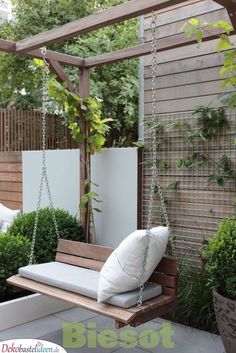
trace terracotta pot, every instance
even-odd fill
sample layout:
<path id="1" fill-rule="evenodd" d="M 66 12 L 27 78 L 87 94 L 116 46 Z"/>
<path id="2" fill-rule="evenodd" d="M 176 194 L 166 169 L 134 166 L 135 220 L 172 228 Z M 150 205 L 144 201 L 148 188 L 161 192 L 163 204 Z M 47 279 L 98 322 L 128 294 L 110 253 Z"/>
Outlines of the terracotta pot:
<path id="1" fill-rule="evenodd" d="M 225 348 L 226 353 L 236 353 L 236 300 L 229 299 L 221 295 L 215 290 L 213 290 L 213 295 L 215 312 L 218 325 L 220 334 Z"/>

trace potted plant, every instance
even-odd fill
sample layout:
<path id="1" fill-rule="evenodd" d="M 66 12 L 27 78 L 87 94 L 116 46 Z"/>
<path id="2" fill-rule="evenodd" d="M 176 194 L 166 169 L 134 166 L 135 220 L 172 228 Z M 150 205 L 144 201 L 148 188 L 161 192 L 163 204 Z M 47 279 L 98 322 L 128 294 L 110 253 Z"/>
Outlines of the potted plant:
<path id="1" fill-rule="evenodd" d="M 212 287 L 215 312 L 220 334 L 222 338 L 225 347 L 226 353 L 236 353 L 236 218 L 229 218 L 224 220 L 219 224 L 217 234 L 213 239 L 209 239 L 208 243 L 204 246 L 202 254 L 205 264 L 210 286 Z"/>

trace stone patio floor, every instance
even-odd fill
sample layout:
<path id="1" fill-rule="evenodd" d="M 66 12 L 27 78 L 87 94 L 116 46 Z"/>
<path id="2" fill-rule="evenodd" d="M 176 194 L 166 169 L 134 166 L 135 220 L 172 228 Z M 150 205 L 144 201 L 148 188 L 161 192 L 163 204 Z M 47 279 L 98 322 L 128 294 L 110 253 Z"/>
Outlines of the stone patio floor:
<path id="1" fill-rule="evenodd" d="M 74 308 L 25 324 L 0 332 L 0 341 L 21 338 L 37 338 L 59 344 L 61 346 L 65 345 L 65 349 L 68 353 L 72 352 L 91 353 L 89 352 L 105 353 L 110 353 L 114 352 L 121 353 L 131 352 L 140 353 L 225 353 L 220 336 L 215 335 L 161 319 L 157 319 L 150 322 L 137 328 L 124 328 L 120 330 L 115 329 L 113 320 L 79 308 Z M 66 339 L 63 343 L 63 325 L 66 325 L 67 334 L 64 335 Z M 78 330 L 85 330 L 81 335 Z M 128 341 L 132 348 L 126 346 Z M 82 347 L 78 347 L 79 342 Z M 113 331 L 104 331 L 105 329 Z"/>

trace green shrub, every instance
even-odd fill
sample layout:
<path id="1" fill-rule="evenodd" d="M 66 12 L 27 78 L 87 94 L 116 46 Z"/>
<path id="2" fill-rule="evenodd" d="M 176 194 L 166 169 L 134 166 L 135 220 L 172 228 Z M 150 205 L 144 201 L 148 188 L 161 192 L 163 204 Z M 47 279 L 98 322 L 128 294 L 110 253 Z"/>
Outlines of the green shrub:
<path id="1" fill-rule="evenodd" d="M 55 252 L 57 245 L 57 239 L 54 226 L 52 219 L 51 210 L 48 208 L 40 209 L 36 242 L 35 247 L 35 262 L 39 263 L 48 262 L 53 260 L 55 256 Z M 77 219 L 64 210 L 56 209 L 55 213 L 58 225 L 60 237 L 66 239 L 75 240 L 79 241 L 82 237 L 81 227 Z M 9 234 L 16 236 L 19 234 L 24 236 L 31 240 L 32 240 L 33 231 L 36 212 L 31 212 L 20 216 L 15 219 L 9 229 Z"/>
<path id="2" fill-rule="evenodd" d="M 215 333 L 217 333 L 217 324 L 214 311 L 212 292 L 208 285 L 208 279 L 205 271 L 200 271 L 186 263 L 183 259 L 179 266 L 180 268 L 176 310 L 167 317 L 171 320 L 186 325 Z"/>
<path id="3" fill-rule="evenodd" d="M 202 255 L 205 262 L 207 274 L 211 288 L 216 288 L 218 292 L 224 296 L 232 299 L 236 299 L 236 218 L 232 219 L 225 219 L 220 223 L 218 227 L 218 231 L 216 235 L 213 239 L 209 239 L 208 244 L 203 248 Z"/>
<path id="4" fill-rule="evenodd" d="M 13 236 L 8 233 L 0 233 L 0 296 L 5 297 L 11 293 L 11 287 L 6 283 L 6 279 L 11 276 L 18 273 L 18 268 L 28 264 L 28 255 L 30 251 L 31 242 L 25 237 L 21 236 Z"/>

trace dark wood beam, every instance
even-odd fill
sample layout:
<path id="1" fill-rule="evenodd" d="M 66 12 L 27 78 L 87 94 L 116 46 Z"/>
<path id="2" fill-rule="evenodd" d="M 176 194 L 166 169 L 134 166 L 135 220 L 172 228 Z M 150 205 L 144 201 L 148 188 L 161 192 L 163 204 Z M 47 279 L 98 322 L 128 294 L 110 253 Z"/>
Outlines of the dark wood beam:
<path id="1" fill-rule="evenodd" d="M 227 8 L 228 7 L 236 6 L 236 0 L 214 0 L 214 2 L 216 2 Z"/>
<path id="2" fill-rule="evenodd" d="M 52 60 L 48 60 L 50 71 L 54 72 L 56 74 L 58 81 L 63 83 L 64 82 L 66 83 L 69 91 L 74 93 L 78 95 L 78 93 L 75 87 L 71 81 L 70 80 L 68 76 L 61 66 L 59 62 Z"/>
<path id="3" fill-rule="evenodd" d="M 151 48 L 150 44 L 149 43 L 145 43 L 134 47 L 121 50 L 96 56 L 85 59 L 84 62 L 85 67 L 90 68 L 94 67 L 108 63 L 114 63 L 125 59 L 129 59 L 136 58 L 141 56 L 150 54 Z"/>
<path id="4" fill-rule="evenodd" d="M 85 59 L 85 67 L 90 68 L 123 60 L 148 55 L 151 53 L 151 43 L 145 43 L 132 48 L 125 49 L 114 52 L 92 57 Z M 162 38 L 157 40 L 157 52 L 160 52 L 181 47 L 182 47 L 196 43 L 196 39 L 192 38 L 185 38 L 184 34 L 180 33 L 169 37 Z M 218 29 L 211 29 L 211 33 L 203 32 L 203 41 L 212 40 L 218 38 L 220 33 Z M 231 33 L 235 35 L 235 31 Z"/>
<path id="5" fill-rule="evenodd" d="M 0 51 L 6 52 L 9 53 L 14 53 L 15 51 L 15 43 L 7 40 L 1 39 L 0 40 Z"/>
<path id="6" fill-rule="evenodd" d="M 74 21 L 64 25 L 39 34 L 25 39 L 16 43 L 16 52 L 26 52 L 31 50 L 37 48 L 64 40 L 75 36 L 84 34 L 98 29 L 136 17 L 177 4 L 187 1 L 185 0 L 150 0 L 146 1 L 142 0 L 131 0 L 124 4 L 116 6 L 93 15 Z"/>
<path id="7" fill-rule="evenodd" d="M 86 121 L 83 116 L 84 112 L 80 110 L 80 118 L 79 116 L 78 121 L 80 129 L 84 136 L 84 142 L 80 146 L 80 199 L 88 192 L 90 191 L 90 185 L 86 184 L 86 180 L 91 180 L 91 160 L 90 155 L 87 149 L 87 141 L 89 134 L 88 127 Z M 90 203 L 87 203 L 83 209 L 80 208 L 80 222 L 85 239 L 87 243 L 93 242 L 93 239 L 91 239 L 90 228 L 90 212 L 91 210 Z M 88 97 L 90 93 L 90 73 L 89 69 L 81 68 L 79 75 L 79 96 L 84 99 Z"/>
<path id="8" fill-rule="evenodd" d="M 228 13 L 233 27 L 235 31 L 236 29 L 236 6 L 232 7 L 227 8 Z"/>
<path id="9" fill-rule="evenodd" d="M 76 67 L 83 67 L 84 65 L 84 59 L 74 56 L 62 53 L 56 52 L 49 50 L 48 50 L 46 55 L 46 59 L 50 60 L 54 60 L 66 65 L 68 65 Z M 20 54 L 15 51 L 15 43 L 11 41 L 0 39 L 0 51 L 2 51 L 11 54 Z M 41 52 L 40 49 L 36 49 L 22 55 L 29 57 L 34 58 L 41 58 L 43 57 Z"/>
<path id="10" fill-rule="evenodd" d="M 232 25 L 235 30 L 236 30 L 236 0 L 213 0 L 216 2 L 220 4 L 225 7 L 228 13 L 231 20 Z"/>
<path id="11" fill-rule="evenodd" d="M 49 50 L 47 50 L 46 59 L 50 60 L 54 60 L 66 65 L 68 65 L 79 68 L 84 66 L 84 59 L 83 59 L 79 57 L 66 54 Z M 35 58 L 42 58 L 42 54 L 39 48 L 26 53 L 23 55 Z M 15 52 L 15 54 L 20 54 L 17 52 Z"/>

